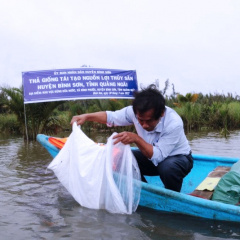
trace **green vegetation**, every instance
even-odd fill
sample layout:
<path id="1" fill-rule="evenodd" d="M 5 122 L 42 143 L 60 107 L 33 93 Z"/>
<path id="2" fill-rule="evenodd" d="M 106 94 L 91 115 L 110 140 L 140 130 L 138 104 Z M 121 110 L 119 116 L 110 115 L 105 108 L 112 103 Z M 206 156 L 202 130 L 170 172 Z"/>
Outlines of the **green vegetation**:
<path id="1" fill-rule="evenodd" d="M 238 96 L 234 97 L 231 95 L 226 96 L 217 94 L 215 95 L 205 95 L 199 94 L 195 95 L 194 101 L 188 100 L 190 101 L 181 102 L 181 95 L 178 95 L 176 103 L 172 103 L 176 110 L 183 119 L 185 128 L 188 133 L 193 130 L 198 131 L 204 129 L 218 130 L 226 137 L 230 130 L 240 129 L 240 101 Z"/>
<path id="2" fill-rule="evenodd" d="M 14 133 L 23 135 L 25 139 L 36 139 L 37 133 L 56 134 L 62 131 L 71 129 L 70 122 L 72 116 L 88 112 L 111 110 L 115 110 L 120 109 L 131 104 L 131 100 L 121 99 L 100 99 L 86 100 L 50 102 L 27 104 L 24 107 L 23 100 L 22 88 L 2 88 L 0 90 L 0 129 L 2 133 Z M 231 130 L 240 129 L 240 100 L 238 96 L 216 94 L 214 95 L 210 94 L 204 95 L 200 93 L 196 94 L 189 93 L 184 96 L 175 92 L 174 86 L 172 83 L 172 93 L 170 96 L 166 95 L 166 91 L 169 87 L 168 79 L 162 92 L 165 97 L 167 105 L 175 109 L 182 118 L 186 132 L 196 131 L 200 131 L 204 129 L 219 131 L 225 138 Z M 100 131 L 123 131 L 117 128 L 112 129 L 102 124 L 88 122 L 82 126 L 85 131 L 97 130 Z M 134 127 L 130 126 L 123 129 L 129 131 L 134 131 Z"/>
<path id="3" fill-rule="evenodd" d="M 16 115 L 11 113 L 9 114 L 0 114 L 0 129 L 1 133 L 11 133 L 9 134 L 15 133 L 19 133 L 19 126 Z"/>
<path id="4" fill-rule="evenodd" d="M 15 119 L 15 126 L 18 128 L 15 131 L 22 134 L 26 139 L 36 139 L 37 134 L 42 132 L 46 132 L 57 131 L 60 127 L 60 123 L 58 115 L 55 110 L 59 105 L 64 102 L 53 102 L 47 103 L 49 102 L 42 103 L 28 104 L 24 106 L 23 99 L 23 92 L 21 88 L 1 88 L 0 103 L 2 107 L 2 111 L 4 115 L 9 114 L 15 114 L 16 118 Z M 9 128 L 9 123 L 5 122 L 5 126 Z M 1 127 L 4 128 L 4 126 Z"/>

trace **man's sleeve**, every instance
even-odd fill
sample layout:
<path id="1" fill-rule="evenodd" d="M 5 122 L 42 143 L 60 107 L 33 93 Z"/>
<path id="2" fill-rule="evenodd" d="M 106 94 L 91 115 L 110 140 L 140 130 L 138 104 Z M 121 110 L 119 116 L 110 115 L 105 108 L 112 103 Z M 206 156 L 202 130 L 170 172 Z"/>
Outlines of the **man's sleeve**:
<path id="1" fill-rule="evenodd" d="M 128 126 L 133 124 L 133 120 L 132 119 L 134 116 L 133 111 L 131 106 L 127 107 L 126 107 L 120 110 L 114 111 L 106 111 L 107 117 L 107 126 L 111 127 L 114 126 Z"/>

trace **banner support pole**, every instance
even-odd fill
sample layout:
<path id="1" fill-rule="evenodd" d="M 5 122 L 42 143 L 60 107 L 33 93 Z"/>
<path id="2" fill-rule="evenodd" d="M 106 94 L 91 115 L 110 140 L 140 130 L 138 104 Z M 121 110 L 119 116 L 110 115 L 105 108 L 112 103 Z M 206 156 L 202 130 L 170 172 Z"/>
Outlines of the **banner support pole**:
<path id="1" fill-rule="evenodd" d="M 25 122 L 25 126 L 26 138 L 28 144 L 28 135 L 27 122 L 26 114 L 25 103 L 24 106 L 24 114 Z"/>

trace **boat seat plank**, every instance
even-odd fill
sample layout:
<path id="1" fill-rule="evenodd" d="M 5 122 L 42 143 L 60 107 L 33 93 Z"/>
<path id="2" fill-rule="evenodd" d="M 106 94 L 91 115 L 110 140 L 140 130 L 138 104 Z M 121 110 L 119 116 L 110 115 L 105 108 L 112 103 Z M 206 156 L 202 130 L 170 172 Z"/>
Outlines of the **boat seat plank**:
<path id="1" fill-rule="evenodd" d="M 229 172 L 231 168 L 229 167 L 222 166 L 218 166 L 212 171 L 208 174 L 208 175 L 198 186 L 190 195 L 206 199 L 211 199 L 215 188 L 222 176 L 223 176 L 228 172 Z"/>

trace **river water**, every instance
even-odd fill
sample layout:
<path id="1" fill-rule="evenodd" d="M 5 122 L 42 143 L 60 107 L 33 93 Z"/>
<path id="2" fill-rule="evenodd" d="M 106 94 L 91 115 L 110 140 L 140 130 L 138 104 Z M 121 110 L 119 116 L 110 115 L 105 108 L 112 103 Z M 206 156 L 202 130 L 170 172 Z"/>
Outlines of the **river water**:
<path id="1" fill-rule="evenodd" d="M 137 211 L 131 215 L 125 215 L 111 214 L 103 210 L 92 210 L 81 207 L 68 193 L 61 185 L 50 170 L 46 171 L 48 165 L 52 159 L 46 150 L 37 142 L 25 143 L 21 137 L 5 136 L 0 136 L 0 240 L 11 239 L 15 240 L 42 239 L 90 239 L 128 239 L 132 240 L 137 239 L 185 240 L 240 239 L 240 224 L 231 223 L 202 219 L 174 214 L 165 213 L 141 207 L 138 207 Z M 234 131 L 227 139 L 223 138 L 219 133 L 196 133 L 188 134 L 188 138 L 191 146 L 194 153 L 215 155 L 219 156 L 240 157 L 240 131 Z M 104 136 L 98 136 L 92 137 L 99 141 L 104 142 Z"/>

